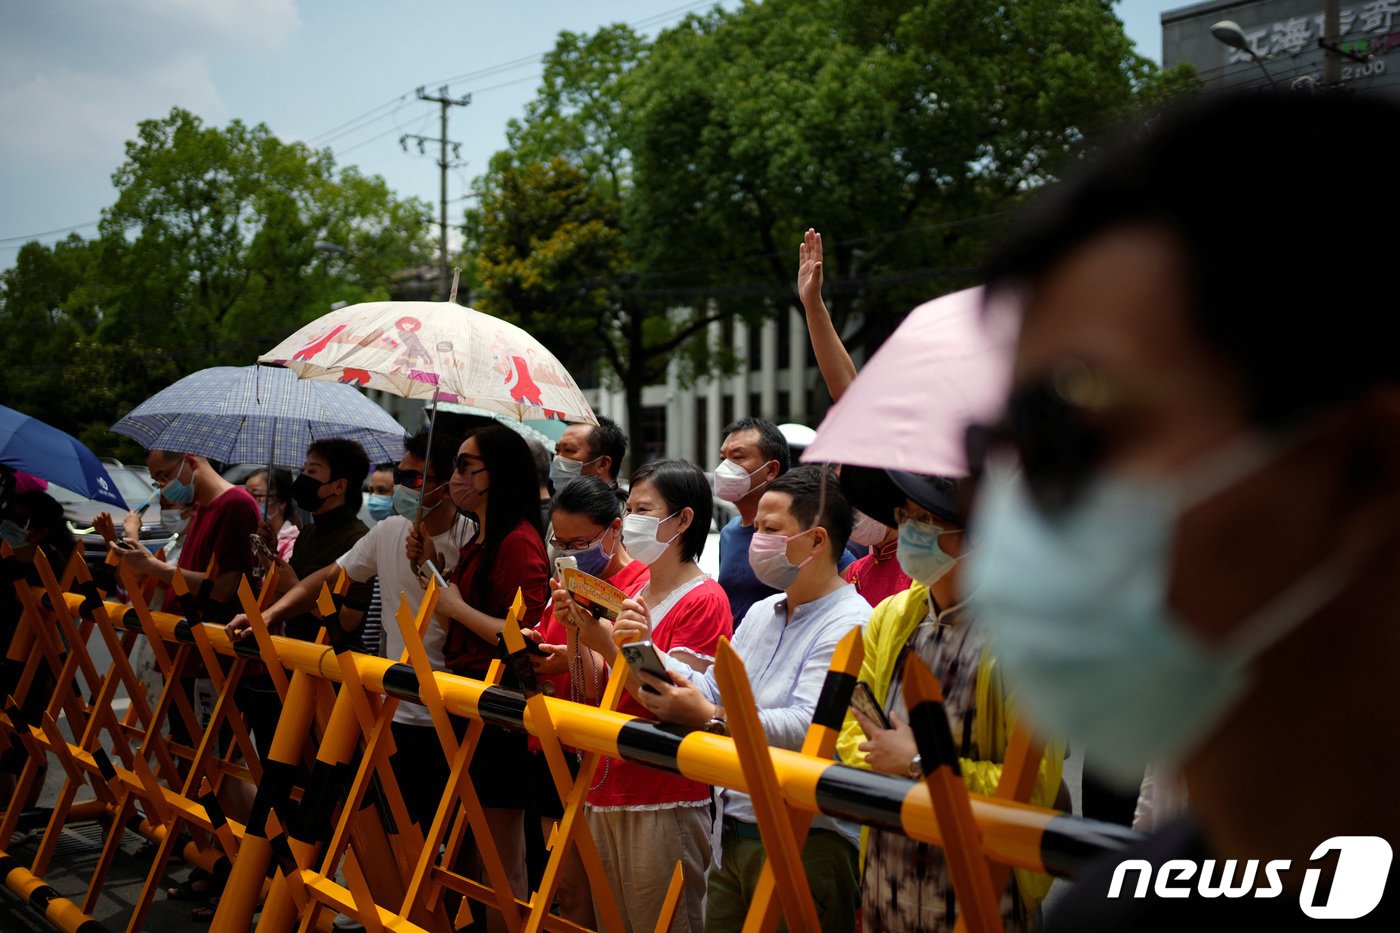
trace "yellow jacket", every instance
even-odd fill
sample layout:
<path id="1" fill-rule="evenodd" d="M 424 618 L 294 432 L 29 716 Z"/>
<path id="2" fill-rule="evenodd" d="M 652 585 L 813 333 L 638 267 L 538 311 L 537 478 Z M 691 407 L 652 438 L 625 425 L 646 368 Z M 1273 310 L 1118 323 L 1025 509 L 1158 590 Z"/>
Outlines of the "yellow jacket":
<path id="1" fill-rule="evenodd" d="M 985 647 L 978 665 L 975 689 L 976 712 L 971 734 L 981 759 L 959 759 L 964 779 L 972 793 L 992 795 L 999 781 L 1013 722 L 1011 706 L 996 660 Z M 863 632 L 864 656 L 859 679 L 869 685 L 874 696 L 882 701 L 888 693 L 902 649 L 930 610 L 927 587 L 916 582 L 903 592 L 887 598 L 876 607 Z M 1061 783 L 1064 755 L 1062 743 L 1046 746 L 1030 802 L 1040 807 L 1053 807 Z M 867 769 L 866 755 L 857 748 L 867 737 L 849 711 L 837 743 L 837 755 L 843 763 Z M 1049 877 L 1017 869 L 1017 881 L 1024 900 L 1033 907 L 1049 889 Z M 862 832 L 862 857 L 866 835 Z"/>

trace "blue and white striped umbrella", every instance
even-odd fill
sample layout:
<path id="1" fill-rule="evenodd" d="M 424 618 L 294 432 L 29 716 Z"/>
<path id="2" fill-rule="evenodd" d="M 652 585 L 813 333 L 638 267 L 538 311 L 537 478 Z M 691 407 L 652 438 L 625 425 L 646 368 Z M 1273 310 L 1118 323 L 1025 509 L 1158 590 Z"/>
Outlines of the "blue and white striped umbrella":
<path id="1" fill-rule="evenodd" d="M 113 426 L 112 431 L 131 438 L 147 448 L 194 454 L 229 463 L 268 463 L 297 470 L 302 465 L 306 449 L 313 440 L 348 438 L 360 443 L 372 463 L 397 462 L 403 454 L 404 429 L 389 414 L 350 385 L 298 379 L 292 371 L 279 367 L 250 366 L 246 367 L 213 367 L 190 374 L 141 403 Z"/>

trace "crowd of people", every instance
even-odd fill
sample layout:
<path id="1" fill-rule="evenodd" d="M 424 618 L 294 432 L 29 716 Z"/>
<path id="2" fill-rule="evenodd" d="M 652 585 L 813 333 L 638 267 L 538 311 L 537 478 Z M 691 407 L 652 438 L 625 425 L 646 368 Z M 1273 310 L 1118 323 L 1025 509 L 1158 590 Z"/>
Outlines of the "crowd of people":
<path id="1" fill-rule="evenodd" d="M 1289 859 L 1301 867 L 1327 839 L 1400 836 L 1392 779 L 1397 540 L 1400 535 L 1400 371 L 1359 302 L 1330 294 L 1342 266 L 1383 261 L 1382 245 L 1283 237 L 1291 216 L 1274 204 L 1241 235 L 1220 216 L 1233 171 L 1261 174 L 1281 191 L 1344 171 L 1332 140 L 1351 126 L 1388 140 L 1400 134 L 1396 111 L 1372 100 L 1262 97 L 1212 101 L 1161 120 L 1096 160 L 1028 217 L 991 265 L 989 293 L 1017 296 L 1021 328 L 1005 421 L 969 435 L 971 476 L 797 464 L 774 424 L 748 417 L 726 426 L 713 471 L 674 458 L 642 462 L 623 482 L 626 436 L 610 419 L 567 427 L 549 460 L 506 425 L 409 437 L 401 461 L 374 469 L 354 441 L 314 442 L 298 475 L 259 471 L 236 487 L 199 455 L 152 449 L 146 463 L 163 504 L 188 520 L 178 561 L 165 563 L 137 544 L 140 516 L 98 523 L 127 568 L 167 586 L 179 574 L 197 598 L 199 617 L 248 638 L 235 590 L 242 577 L 276 569 L 278 596 L 261 615 L 273 633 L 314 640 L 325 623 L 332 641 L 397 659 L 405 648 L 393 616 L 402 600 L 416 613 L 429 575 L 444 581 L 423 645 L 434 669 L 482 678 L 518 591 L 536 672 L 551 696 L 597 705 L 624 644 L 645 639 L 657 650 L 665 671 L 630 670 L 620 711 L 684 729 L 729 730 L 712 663 L 724 638 L 743 662 L 770 746 L 801 747 L 838 641 L 861 628 L 865 647 L 860 679 L 888 719 L 853 705 L 836 746 L 841 763 L 918 780 L 925 771 L 905 710 L 904 660 L 917 655 L 939 678 L 964 780 L 979 794 L 996 790 L 1013 725 L 1023 713 L 1047 740 L 1031 803 L 1068 810 L 1064 740 L 1080 743 L 1087 771 L 1153 809 L 1139 856 L 1155 866 L 1173 859 Z M 677 862 L 686 881 L 673 930 L 740 929 L 766 857 L 750 797 L 624 759 L 603 759 L 588 788 L 586 818 L 628 930 L 653 929 Z M 818 815 L 801 853 L 823 930 L 953 930 L 958 905 L 942 850 L 894 832 Z M 547 836 L 563 808 L 537 743 L 518 732 L 487 726 L 469 770 L 517 897 L 528 896 L 527 818 Z M 1058 913 L 1065 930 L 1173 928 L 1213 913 L 1285 927 L 1297 915 L 1301 870 L 1283 899 L 1220 899 L 1106 898 L 1107 874 L 1083 881 Z M 405 701 L 394 712 L 392 767 L 413 821 L 427 827 L 448 779 L 448 763 L 425 708 Z M 808 230 L 799 249 L 798 287 L 815 356 L 832 398 L 839 399 L 857 374 L 824 305 L 822 237 Z M 7 492 L 0 534 L 20 555 L 41 547 L 57 561 L 73 543 L 49 497 L 33 490 Z M 1017 870 L 1000 903 L 1006 929 L 1039 929 L 1049 878 Z M 266 676 L 245 676 L 237 700 L 262 756 L 280 713 Z M 556 572 L 562 558 L 627 595 L 614 620 L 576 602 Z M 569 921 L 594 924 L 593 893 L 576 857 L 564 866 L 556 907 Z M 717 578 L 699 569 L 718 498 L 739 511 L 719 532 Z M 334 622 L 311 612 L 321 588 L 344 572 L 352 585 Z M 1303 141 L 1296 152 L 1265 148 L 1271 129 L 1288 123 Z M 217 894 L 217 878 L 171 889 L 172 896 Z M 1330 749 L 1365 755 L 1366 768 L 1345 766 Z M 1325 207 L 1298 199 L 1303 216 L 1323 223 Z M 372 528 L 356 517 L 367 487 Z"/>

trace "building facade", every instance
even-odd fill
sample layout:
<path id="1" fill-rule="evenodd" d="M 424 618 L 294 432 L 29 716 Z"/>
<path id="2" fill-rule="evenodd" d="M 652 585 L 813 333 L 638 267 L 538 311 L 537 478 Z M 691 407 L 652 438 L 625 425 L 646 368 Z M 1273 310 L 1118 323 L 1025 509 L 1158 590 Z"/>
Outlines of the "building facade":
<path id="1" fill-rule="evenodd" d="M 1163 66 L 1169 68 L 1184 63 L 1192 65 L 1208 89 L 1278 86 L 1297 89 L 1320 88 L 1324 85 L 1325 51 L 1319 43 L 1324 34 L 1326 0 L 1212 0 L 1163 12 Z M 1391 61 L 1391 52 L 1400 47 L 1400 0 L 1339 0 L 1337 46 L 1341 53 L 1340 84 L 1351 90 L 1400 95 L 1400 56 Z M 1213 36 L 1211 26 L 1226 20 L 1237 23 L 1251 52 L 1231 47 Z"/>

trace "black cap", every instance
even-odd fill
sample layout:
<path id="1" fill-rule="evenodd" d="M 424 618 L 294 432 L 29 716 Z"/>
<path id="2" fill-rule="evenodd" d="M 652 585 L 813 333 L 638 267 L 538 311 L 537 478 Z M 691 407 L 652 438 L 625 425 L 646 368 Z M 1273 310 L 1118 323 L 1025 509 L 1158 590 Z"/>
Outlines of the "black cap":
<path id="1" fill-rule="evenodd" d="M 840 484 L 843 492 L 852 507 L 891 528 L 898 527 L 894 511 L 905 504 L 906 494 L 899 489 L 884 469 L 843 464 L 840 470 Z"/>
<path id="2" fill-rule="evenodd" d="M 886 470 L 888 477 L 903 494 L 920 506 L 941 519 L 961 528 L 965 525 L 964 511 L 959 502 L 960 481 L 955 479 L 896 470 Z"/>

